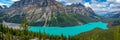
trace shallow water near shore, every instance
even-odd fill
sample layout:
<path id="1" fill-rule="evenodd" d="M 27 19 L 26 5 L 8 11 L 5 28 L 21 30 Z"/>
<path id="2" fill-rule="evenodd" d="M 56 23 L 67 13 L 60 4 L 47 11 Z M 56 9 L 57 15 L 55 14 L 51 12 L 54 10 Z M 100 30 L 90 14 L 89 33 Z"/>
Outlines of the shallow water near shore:
<path id="1" fill-rule="evenodd" d="M 54 27 L 49 27 L 37 26 L 33 26 L 28 29 L 28 31 L 35 32 L 37 32 L 44 33 L 44 32 L 49 35 L 54 35 L 59 36 L 64 35 L 66 37 L 70 36 L 74 36 L 84 32 L 90 31 L 96 28 L 100 28 L 104 30 L 105 30 L 109 29 L 107 27 L 107 23 L 105 23 L 100 21 L 98 22 L 91 22 L 87 24 L 75 26 L 71 26 L 60 28 L 62 27 L 56 27 L 52 26 Z"/>

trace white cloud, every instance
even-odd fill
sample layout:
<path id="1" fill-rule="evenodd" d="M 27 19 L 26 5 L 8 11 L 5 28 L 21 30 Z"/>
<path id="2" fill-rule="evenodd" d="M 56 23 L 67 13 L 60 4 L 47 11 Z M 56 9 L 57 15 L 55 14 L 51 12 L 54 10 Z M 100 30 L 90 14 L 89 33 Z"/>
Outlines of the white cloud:
<path id="1" fill-rule="evenodd" d="M 64 5 L 71 5 L 73 3 L 67 3 Z"/>
<path id="2" fill-rule="evenodd" d="M 110 8 L 120 7 L 120 4 L 110 4 Z"/>
<path id="3" fill-rule="evenodd" d="M 10 1 L 16 2 L 17 1 L 21 1 L 19 0 L 12 0 Z"/>
<path id="4" fill-rule="evenodd" d="M 116 0 L 116 2 L 120 3 L 120 0 Z"/>
<path id="5" fill-rule="evenodd" d="M 92 6 L 88 3 L 83 4 L 87 7 L 91 7 Z"/>
<path id="6" fill-rule="evenodd" d="M 10 6 L 8 4 L 0 3 L 0 6 L 5 5 L 8 7 Z"/>
<path id="7" fill-rule="evenodd" d="M 91 1 L 93 1 L 91 5 L 90 3 L 92 9 L 98 14 L 104 14 L 115 11 L 120 11 L 120 0 L 108 0 L 105 2 L 101 2 L 99 3 L 94 0 Z"/>
<path id="8" fill-rule="evenodd" d="M 5 5 L 7 4 L 1 3 L 0 4 L 1 5 Z"/>
<path id="9" fill-rule="evenodd" d="M 111 2 L 116 1 L 114 0 L 108 0 L 106 1 Z"/>

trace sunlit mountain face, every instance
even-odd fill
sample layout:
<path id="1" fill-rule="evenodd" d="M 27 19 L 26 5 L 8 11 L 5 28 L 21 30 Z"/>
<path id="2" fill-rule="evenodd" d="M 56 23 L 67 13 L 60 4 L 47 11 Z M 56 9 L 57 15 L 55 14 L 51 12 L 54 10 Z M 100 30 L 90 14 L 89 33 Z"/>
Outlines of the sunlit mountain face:
<path id="1" fill-rule="evenodd" d="M 86 6 L 88 6 L 92 8 L 95 12 L 97 14 L 101 16 L 103 16 L 103 15 L 111 12 L 118 11 L 120 10 L 120 6 L 119 3 L 120 5 L 120 0 L 73 0 L 75 1 L 71 0 L 56 0 L 58 1 L 65 5 L 71 5 L 73 3 L 79 3 L 79 2 L 85 5 Z M 16 1 L 20 1 L 18 0 L 0 0 L 0 5 L 5 5 L 9 6 L 15 2 Z"/>
<path id="2" fill-rule="evenodd" d="M 29 25 L 34 26 L 32 25 L 37 26 L 63 26 L 61 27 L 66 26 L 72 26 L 85 24 L 89 22 L 92 22 L 97 21 L 101 18 L 97 15 L 96 15 L 92 9 L 92 8 L 84 6 L 83 4 L 79 3 L 68 5 L 64 4 L 66 5 L 63 4 L 66 2 L 63 2 L 61 3 L 55 0 L 20 0 L 22 1 L 18 1 L 14 3 L 6 10 L 5 10 L 4 14 L 6 14 L 2 17 L 0 18 L 8 22 L 17 23 L 21 23 L 24 18 L 28 18 L 26 19 L 29 20 Z"/>

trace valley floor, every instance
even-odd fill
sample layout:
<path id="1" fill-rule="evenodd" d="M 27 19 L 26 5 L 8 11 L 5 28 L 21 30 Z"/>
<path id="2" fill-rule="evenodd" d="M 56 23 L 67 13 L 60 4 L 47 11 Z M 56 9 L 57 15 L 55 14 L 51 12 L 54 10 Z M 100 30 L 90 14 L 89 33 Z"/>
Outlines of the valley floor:
<path id="1" fill-rule="evenodd" d="M 20 29 L 22 28 L 18 25 L 20 24 L 10 23 L 3 21 L 3 25 L 6 27 L 10 28 L 15 29 Z M 9 26 L 10 27 L 8 27 L 8 26 Z"/>

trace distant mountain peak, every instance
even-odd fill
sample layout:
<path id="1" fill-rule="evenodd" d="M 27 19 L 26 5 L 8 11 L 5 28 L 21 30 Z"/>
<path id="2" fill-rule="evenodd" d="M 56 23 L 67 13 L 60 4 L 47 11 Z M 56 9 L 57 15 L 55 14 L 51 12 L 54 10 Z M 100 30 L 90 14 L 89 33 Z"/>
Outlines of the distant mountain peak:
<path id="1" fill-rule="evenodd" d="M 0 5 L 0 9 L 6 9 L 9 8 L 5 5 Z"/>
<path id="2" fill-rule="evenodd" d="M 86 7 L 80 3 L 75 3 L 77 4 L 72 3 L 74 4 L 68 5 L 66 6 L 70 6 L 79 7 L 79 6 Z"/>
<path id="3" fill-rule="evenodd" d="M 120 18 L 120 11 L 112 11 L 114 12 L 110 12 L 104 15 L 105 18 Z"/>

